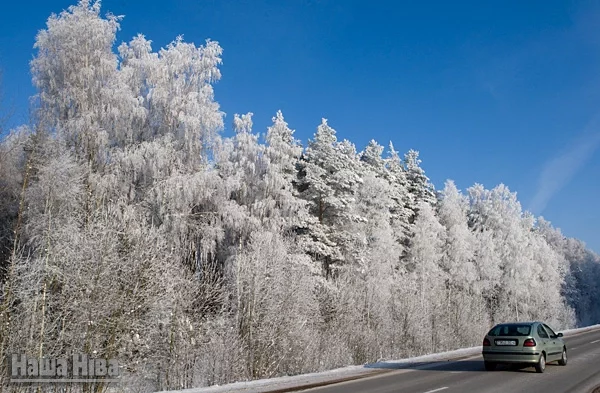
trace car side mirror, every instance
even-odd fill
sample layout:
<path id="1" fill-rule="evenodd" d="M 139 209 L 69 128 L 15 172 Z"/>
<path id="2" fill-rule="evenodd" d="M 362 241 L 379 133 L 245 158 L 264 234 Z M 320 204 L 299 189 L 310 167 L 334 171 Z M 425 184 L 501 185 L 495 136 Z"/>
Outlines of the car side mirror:
<path id="1" fill-rule="evenodd" d="M 557 337 L 563 337 L 563 333 L 557 333 Z"/>

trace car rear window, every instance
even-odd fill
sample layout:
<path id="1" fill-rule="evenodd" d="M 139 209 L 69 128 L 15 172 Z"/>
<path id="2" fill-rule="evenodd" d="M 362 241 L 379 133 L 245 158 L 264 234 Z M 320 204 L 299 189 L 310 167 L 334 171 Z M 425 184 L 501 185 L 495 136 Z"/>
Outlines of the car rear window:
<path id="1" fill-rule="evenodd" d="M 492 328 L 488 334 L 490 336 L 526 336 L 530 335 L 531 327 L 530 325 L 525 325 L 508 324 L 504 325 L 499 325 Z"/>

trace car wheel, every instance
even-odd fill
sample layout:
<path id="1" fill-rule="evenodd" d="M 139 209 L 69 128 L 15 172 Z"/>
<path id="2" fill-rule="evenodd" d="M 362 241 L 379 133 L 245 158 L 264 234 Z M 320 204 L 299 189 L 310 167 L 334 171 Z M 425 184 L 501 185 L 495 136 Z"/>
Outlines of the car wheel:
<path id="1" fill-rule="evenodd" d="M 537 373 L 543 373 L 545 370 L 546 366 L 546 362 L 545 355 L 543 354 L 541 354 L 539 359 L 535 366 L 535 369 Z"/>
<path id="2" fill-rule="evenodd" d="M 492 362 L 484 361 L 485 370 L 488 371 L 492 371 L 496 369 L 496 363 Z"/>
<path id="3" fill-rule="evenodd" d="M 567 353 L 566 348 L 563 348 L 562 356 L 560 360 L 558 362 L 559 365 L 563 366 L 567 365 Z"/>

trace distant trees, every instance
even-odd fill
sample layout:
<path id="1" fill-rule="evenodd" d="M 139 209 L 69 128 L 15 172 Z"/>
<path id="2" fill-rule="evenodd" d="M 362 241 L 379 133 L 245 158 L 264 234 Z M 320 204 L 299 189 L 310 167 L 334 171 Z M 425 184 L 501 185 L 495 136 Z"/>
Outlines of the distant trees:
<path id="1" fill-rule="evenodd" d="M 501 185 L 489 191 L 478 185 L 469 189 L 471 204 L 471 224 L 480 238 L 487 243 L 485 260 L 488 265 L 486 270 L 497 270 L 495 284 L 484 292 L 488 302 L 492 321 L 510 318 L 525 319 L 543 319 L 552 321 L 557 315 L 561 315 L 554 323 L 571 319 L 560 296 L 564 273 L 561 258 L 544 245 L 543 241 L 534 230 L 534 218 L 528 213 L 523 213 L 514 193 L 510 192 L 506 186 Z M 549 301 L 553 306 L 546 305 Z M 530 281 L 535 276 L 534 283 Z"/>
<path id="2" fill-rule="evenodd" d="M 559 229 L 553 227 L 550 222 L 541 217 L 537 220 L 536 231 L 546 240 L 544 247 L 549 247 L 557 254 L 559 271 L 563 279 L 561 293 L 566 301 L 572 308 L 575 313 L 578 325 L 584 326 L 597 323 L 600 319 L 600 310 L 597 300 L 600 295 L 600 284 L 598 280 L 600 272 L 600 256 L 587 249 L 584 243 L 577 239 L 565 237 Z"/>
<path id="3" fill-rule="evenodd" d="M 234 136 L 222 138 L 223 114 L 214 98 L 213 84 L 220 78 L 221 48 L 215 41 L 197 47 L 178 38 L 156 53 L 142 34 L 112 51 L 120 18 L 100 15 L 100 2 L 82 1 L 50 19 L 36 39 L 37 54 L 31 64 L 38 105 L 32 126 L 13 129 L 0 144 L 0 355 L 22 351 L 34 356 L 58 356 L 77 351 L 120 359 L 127 389 L 148 392 L 307 372 L 478 344 L 480 335 L 494 322 L 504 320 L 543 319 L 560 328 L 600 322 L 600 258 L 576 239 L 567 239 L 548 222 L 523 211 L 514 193 L 502 184 L 490 190 L 476 184 L 462 193 L 451 180 L 437 193 L 421 166 L 418 152 L 410 150 L 402 157 L 390 142 L 388 149 L 373 140 L 360 152 L 351 141 L 339 140 L 335 130 L 323 118 L 305 149 L 278 110 L 264 134 L 253 132 L 252 113 L 233 116 Z M 104 391 L 106 386 L 82 386 L 84 390 Z M 1 372 L 0 384 L 9 391 L 5 372 Z"/>

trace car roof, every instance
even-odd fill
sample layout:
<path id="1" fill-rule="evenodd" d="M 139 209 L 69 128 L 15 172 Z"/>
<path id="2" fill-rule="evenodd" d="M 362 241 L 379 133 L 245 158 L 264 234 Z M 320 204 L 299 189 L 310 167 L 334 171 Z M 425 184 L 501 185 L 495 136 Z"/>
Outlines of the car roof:
<path id="1" fill-rule="evenodd" d="M 537 321 L 534 321 L 530 322 L 513 322 L 499 323 L 494 326 L 511 326 L 518 325 L 520 326 L 525 325 L 529 325 L 540 324 L 542 323 Z"/>

